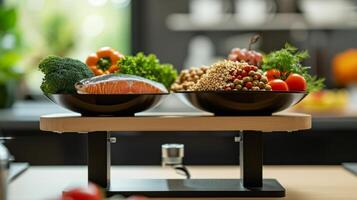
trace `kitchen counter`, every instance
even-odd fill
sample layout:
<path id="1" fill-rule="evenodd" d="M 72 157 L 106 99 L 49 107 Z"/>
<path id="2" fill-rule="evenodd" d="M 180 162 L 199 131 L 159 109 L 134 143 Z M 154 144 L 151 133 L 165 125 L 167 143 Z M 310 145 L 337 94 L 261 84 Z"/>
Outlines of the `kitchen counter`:
<path id="1" fill-rule="evenodd" d="M 264 177 L 269 178 L 277 178 L 287 191 L 287 196 L 282 199 L 291 200 L 319 200 L 334 199 L 353 200 L 357 199 L 357 177 L 348 172 L 340 166 L 264 166 Z M 61 195 L 61 191 L 68 186 L 73 185 L 85 184 L 87 179 L 87 174 L 86 167 L 45 167 L 32 167 L 16 180 L 10 184 L 9 190 L 10 200 L 31 200 L 54 199 Z M 112 167 L 112 179 L 135 178 L 181 178 L 172 169 L 153 166 L 125 166 L 121 167 Z M 189 167 L 193 178 L 238 178 L 240 173 L 236 166 L 197 166 L 193 167 Z M 264 200 L 270 200 L 265 197 Z M 250 198 L 247 200 L 255 200 Z"/>
<path id="2" fill-rule="evenodd" d="M 46 101 L 20 101 L 15 104 L 13 108 L 9 109 L 0 110 L 0 130 L 39 130 L 39 119 L 41 115 L 56 113 L 71 113 L 71 112 L 56 105 L 47 100 Z M 351 114 L 344 116 L 321 116 L 313 117 L 312 122 L 312 130 L 331 130 L 331 126 L 335 130 L 351 130 L 349 131 L 357 130 L 357 125 L 356 121 L 357 117 L 357 114 Z M 158 107 L 151 111 L 150 114 L 155 112 L 155 115 L 162 114 L 178 114 L 176 113 L 187 115 L 207 115 L 207 112 L 202 112 L 187 106 L 174 97 L 170 96 L 167 101 L 166 101 Z"/>

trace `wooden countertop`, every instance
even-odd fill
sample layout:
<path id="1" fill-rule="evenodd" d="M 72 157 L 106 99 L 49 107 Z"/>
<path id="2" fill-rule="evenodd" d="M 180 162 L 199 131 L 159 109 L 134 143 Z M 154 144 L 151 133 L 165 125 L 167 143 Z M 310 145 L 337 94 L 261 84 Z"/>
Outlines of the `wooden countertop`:
<path id="1" fill-rule="evenodd" d="M 77 114 L 54 114 L 41 116 L 40 121 L 40 129 L 44 131 L 61 132 L 59 133 L 70 132 L 84 132 L 107 131 L 239 131 L 244 130 L 268 132 L 279 131 L 293 131 L 311 129 L 311 115 L 294 113 L 278 113 L 271 116 L 184 116 L 180 115 L 152 116 L 120 117 L 82 117 Z"/>
<path id="2" fill-rule="evenodd" d="M 336 200 L 357 200 L 357 177 L 348 172 L 340 166 L 264 166 L 264 178 L 277 178 L 287 191 L 287 197 L 277 199 L 293 200 L 325 200 L 329 199 Z M 60 196 L 63 189 L 71 185 L 85 184 L 87 179 L 87 174 L 86 167 L 32 167 L 12 183 L 9 188 L 9 200 L 40 200 L 55 199 Z M 112 167 L 112 179 L 135 178 L 181 178 L 174 171 L 169 168 L 163 169 L 159 167 L 133 166 L 135 167 L 122 166 L 124 167 Z M 190 168 L 193 178 L 239 178 L 239 168 L 234 166 L 212 166 L 206 167 L 195 166 Z M 271 200 L 265 198 L 262 200 Z M 245 199 L 241 197 L 239 200 Z M 255 200 L 251 198 L 247 200 Z"/>

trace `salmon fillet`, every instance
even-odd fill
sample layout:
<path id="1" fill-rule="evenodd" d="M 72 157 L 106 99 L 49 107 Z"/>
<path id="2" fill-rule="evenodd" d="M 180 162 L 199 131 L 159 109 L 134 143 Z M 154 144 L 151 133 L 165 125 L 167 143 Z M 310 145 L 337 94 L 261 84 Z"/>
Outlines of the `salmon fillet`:
<path id="1" fill-rule="evenodd" d="M 117 75 L 112 74 L 106 75 L 99 76 L 92 78 L 83 80 L 77 83 L 75 86 L 79 94 L 147 94 L 168 93 L 167 89 L 160 83 L 146 79 L 142 77 L 131 75 Z"/>

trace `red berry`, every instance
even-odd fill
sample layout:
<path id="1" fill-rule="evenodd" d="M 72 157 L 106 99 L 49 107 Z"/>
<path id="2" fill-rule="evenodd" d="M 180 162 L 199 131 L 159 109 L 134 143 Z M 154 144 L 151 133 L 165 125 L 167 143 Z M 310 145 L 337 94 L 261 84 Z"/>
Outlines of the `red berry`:
<path id="1" fill-rule="evenodd" d="M 246 70 L 243 70 L 241 75 L 243 78 L 247 76 L 248 74 Z"/>
<path id="2" fill-rule="evenodd" d="M 238 75 L 237 78 L 237 79 L 242 80 L 243 79 L 242 75 Z"/>
<path id="3" fill-rule="evenodd" d="M 259 68 L 255 66 L 251 66 L 252 70 L 254 70 L 256 72 L 258 69 Z"/>
<path id="4" fill-rule="evenodd" d="M 261 75 L 260 74 L 256 74 L 255 76 L 254 74 L 254 79 L 256 80 L 260 80 L 261 79 Z"/>
<path id="5" fill-rule="evenodd" d="M 242 68 L 244 69 L 243 70 L 247 72 L 249 72 L 251 70 L 250 66 L 246 66 Z"/>
<path id="6" fill-rule="evenodd" d="M 246 82 L 245 85 L 246 88 L 251 89 L 253 85 L 252 82 Z"/>

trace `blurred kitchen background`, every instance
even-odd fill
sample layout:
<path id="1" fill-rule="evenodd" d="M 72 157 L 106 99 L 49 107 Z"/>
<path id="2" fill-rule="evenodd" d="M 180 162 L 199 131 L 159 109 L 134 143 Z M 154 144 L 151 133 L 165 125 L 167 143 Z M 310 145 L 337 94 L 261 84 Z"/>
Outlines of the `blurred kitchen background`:
<path id="1" fill-rule="evenodd" d="M 103 46 L 111 46 L 126 54 L 133 54 L 137 52 L 155 53 L 162 62 L 172 63 L 179 70 L 193 66 L 209 65 L 218 59 L 226 58 L 230 50 L 235 47 L 246 48 L 251 36 L 258 33 L 263 37 L 253 48 L 262 52 L 280 49 L 287 42 L 309 51 L 311 57 L 305 63 L 311 67 L 311 73 L 326 79 L 326 90 L 312 94 L 294 109 L 313 114 L 313 129 L 290 134 L 282 133 L 265 134 L 265 164 L 339 164 L 343 162 L 357 162 L 357 0 L 151 0 L 60 0 L 56 1 L 36 0 L 0 0 L 0 136 L 15 137 L 6 144 L 17 161 L 28 162 L 32 165 L 78 165 L 86 163 L 86 135 L 45 133 L 39 130 L 39 115 L 57 112 L 68 112 L 47 101 L 39 89 L 42 78 L 36 67 L 40 59 L 49 54 L 72 57 L 82 60 L 90 53 Z M 133 133 L 115 133 L 118 142 L 112 146 L 112 156 L 113 164 L 140 164 L 155 165 L 160 164 L 160 146 L 164 143 L 185 143 L 185 163 L 190 164 L 238 164 L 238 145 L 233 139 L 238 133 L 231 132 L 219 133 L 215 132 L 200 134 L 187 132 L 178 134 L 157 133 L 153 134 Z M 190 109 L 171 96 L 158 110 L 171 111 L 181 110 L 190 113 Z"/>

